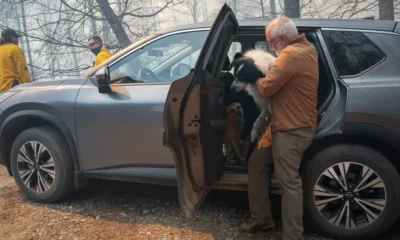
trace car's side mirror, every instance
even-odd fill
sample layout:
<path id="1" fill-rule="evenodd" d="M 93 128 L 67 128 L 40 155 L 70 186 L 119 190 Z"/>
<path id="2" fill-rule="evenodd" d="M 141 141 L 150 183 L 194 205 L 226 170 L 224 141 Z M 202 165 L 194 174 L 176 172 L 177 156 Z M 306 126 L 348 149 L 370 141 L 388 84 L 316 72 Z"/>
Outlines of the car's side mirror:
<path id="1" fill-rule="evenodd" d="M 109 68 L 106 66 L 105 66 L 96 71 L 95 76 L 94 75 L 98 87 L 99 93 L 109 93 L 112 91 L 110 85 L 110 77 Z"/>

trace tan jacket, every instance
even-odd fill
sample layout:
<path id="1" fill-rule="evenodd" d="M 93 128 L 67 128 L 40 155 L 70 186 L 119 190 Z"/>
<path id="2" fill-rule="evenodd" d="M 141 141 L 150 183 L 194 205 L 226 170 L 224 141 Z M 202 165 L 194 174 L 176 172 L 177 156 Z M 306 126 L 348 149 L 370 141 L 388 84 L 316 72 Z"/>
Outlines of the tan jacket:
<path id="1" fill-rule="evenodd" d="M 314 47 L 309 43 L 304 34 L 301 34 L 291 42 L 288 46 L 284 48 L 278 56 L 275 63 L 269 71 L 267 77 L 260 79 L 257 84 L 258 89 L 262 95 L 271 97 L 270 103 L 272 116 L 271 123 L 271 127 L 272 131 L 279 130 L 287 130 L 305 127 L 311 127 L 316 128 L 317 124 L 317 94 L 319 74 L 318 71 L 318 60 L 317 53 Z"/>
<path id="2" fill-rule="evenodd" d="M 7 43 L 0 45 L 0 93 L 5 92 L 9 90 L 12 86 L 14 79 L 18 81 L 21 84 L 31 82 L 31 80 L 26 61 L 25 56 L 22 50 L 18 45 L 11 43 Z"/>

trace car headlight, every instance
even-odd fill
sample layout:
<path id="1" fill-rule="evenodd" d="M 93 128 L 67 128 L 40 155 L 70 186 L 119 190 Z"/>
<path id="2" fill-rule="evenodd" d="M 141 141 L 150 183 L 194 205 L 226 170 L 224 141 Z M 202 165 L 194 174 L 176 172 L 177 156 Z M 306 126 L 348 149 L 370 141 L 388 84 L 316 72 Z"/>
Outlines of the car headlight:
<path id="1" fill-rule="evenodd" d="M 17 93 L 19 92 L 16 91 L 12 91 L 8 92 L 5 92 L 0 94 L 0 103 L 4 101 Z"/>

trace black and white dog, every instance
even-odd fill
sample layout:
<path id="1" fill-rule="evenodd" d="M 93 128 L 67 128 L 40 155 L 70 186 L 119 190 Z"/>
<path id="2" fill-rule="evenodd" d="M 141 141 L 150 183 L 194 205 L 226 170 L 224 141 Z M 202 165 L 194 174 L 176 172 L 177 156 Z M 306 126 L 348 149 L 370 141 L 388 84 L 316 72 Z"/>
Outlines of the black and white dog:
<path id="1" fill-rule="evenodd" d="M 242 57 L 238 58 L 232 62 L 232 66 L 234 70 L 234 75 L 235 79 L 230 87 L 237 91 L 244 90 L 251 96 L 252 96 L 256 104 L 261 112 L 256 120 L 253 125 L 251 133 L 251 142 L 255 142 L 262 133 L 262 131 L 266 124 L 266 118 L 270 110 L 269 107 L 269 97 L 265 97 L 260 94 L 257 88 L 256 84 L 258 79 L 262 78 L 266 76 L 269 70 L 274 63 L 277 58 L 268 52 L 261 49 L 252 49 L 245 52 Z"/>

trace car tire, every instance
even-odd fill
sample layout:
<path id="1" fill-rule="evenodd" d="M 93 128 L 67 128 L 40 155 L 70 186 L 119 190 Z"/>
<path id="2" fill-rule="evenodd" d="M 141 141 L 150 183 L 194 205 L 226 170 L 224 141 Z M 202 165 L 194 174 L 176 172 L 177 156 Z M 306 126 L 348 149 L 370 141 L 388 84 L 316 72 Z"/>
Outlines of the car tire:
<path id="1" fill-rule="evenodd" d="M 317 231 L 328 237 L 336 239 L 373 239 L 380 236 L 394 225 L 399 215 L 400 206 L 399 175 L 395 168 L 385 156 L 376 150 L 362 145 L 350 144 L 339 144 L 327 148 L 318 153 L 308 161 L 302 171 L 304 187 L 305 220 Z M 342 182 L 335 180 L 335 175 Z M 370 184 L 373 186 L 362 189 Z"/>
<path id="2" fill-rule="evenodd" d="M 22 132 L 16 139 L 13 144 L 11 151 L 11 170 L 14 178 L 22 194 L 31 200 L 46 203 L 56 202 L 69 194 L 72 190 L 74 185 L 73 164 L 70 150 L 67 143 L 61 134 L 56 130 L 50 127 L 38 127 L 28 129 Z M 36 149 L 36 153 L 41 153 L 36 155 L 34 149 Z"/>

